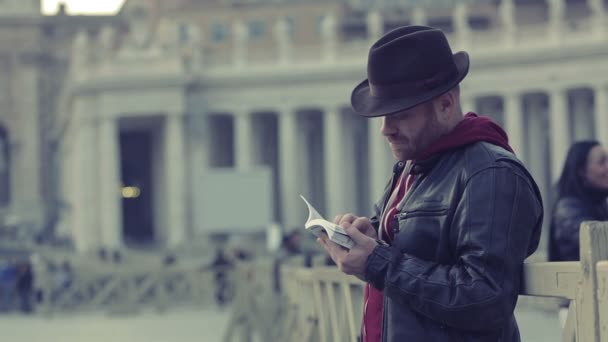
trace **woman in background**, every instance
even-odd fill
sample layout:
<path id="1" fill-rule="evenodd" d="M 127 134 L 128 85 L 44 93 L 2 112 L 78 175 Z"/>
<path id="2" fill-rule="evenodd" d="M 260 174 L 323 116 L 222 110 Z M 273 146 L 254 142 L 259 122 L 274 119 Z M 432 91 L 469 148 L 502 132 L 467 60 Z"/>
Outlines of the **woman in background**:
<path id="1" fill-rule="evenodd" d="M 608 221 L 608 208 L 607 204 L 608 192 L 608 152 L 596 141 L 581 141 L 574 144 L 570 147 L 562 173 L 558 183 L 558 192 L 552 215 L 549 243 L 549 261 L 579 261 L 579 234 L 580 226 L 583 221 Z M 567 315 L 567 307 L 561 307 L 559 317 L 563 328 Z"/>

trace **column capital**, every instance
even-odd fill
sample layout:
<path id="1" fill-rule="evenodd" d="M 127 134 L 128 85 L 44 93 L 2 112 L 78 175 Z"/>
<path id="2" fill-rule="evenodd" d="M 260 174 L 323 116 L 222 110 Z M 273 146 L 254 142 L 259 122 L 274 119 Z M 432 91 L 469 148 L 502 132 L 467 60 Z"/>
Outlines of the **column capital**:
<path id="1" fill-rule="evenodd" d="M 596 82 L 592 84 L 591 83 L 591 88 L 595 91 L 597 91 L 604 90 L 604 91 L 608 90 L 608 83 L 606 82 Z"/>
<path id="2" fill-rule="evenodd" d="M 333 102 L 329 103 L 325 103 L 322 105 L 320 107 L 322 111 L 337 112 L 343 109 L 344 108 L 350 108 L 350 105 L 346 104 L 342 102 Z"/>
<path id="3" fill-rule="evenodd" d="M 505 91 L 501 91 L 500 94 L 498 94 L 499 97 L 506 98 L 522 98 L 525 92 L 521 90 L 507 90 Z"/>
<path id="4" fill-rule="evenodd" d="M 180 109 L 178 110 L 170 110 L 165 112 L 164 115 L 167 117 L 183 117 L 188 116 L 188 113 Z"/>
<path id="5" fill-rule="evenodd" d="M 254 110 L 251 109 L 247 107 L 236 107 L 226 111 L 232 116 L 235 118 L 242 117 L 249 117 Z"/>
<path id="6" fill-rule="evenodd" d="M 562 86 L 554 85 L 546 88 L 546 93 L 551 96 L 556 95 L 560 95 L 567 94 L 570 88 L 567 86 Z"/>

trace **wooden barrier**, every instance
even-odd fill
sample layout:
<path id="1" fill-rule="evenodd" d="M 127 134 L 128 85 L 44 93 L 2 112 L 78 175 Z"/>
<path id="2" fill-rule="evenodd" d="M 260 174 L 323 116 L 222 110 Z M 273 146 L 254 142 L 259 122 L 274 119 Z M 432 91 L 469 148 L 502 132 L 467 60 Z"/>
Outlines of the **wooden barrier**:
<path id="1" fill-rule="evenodd" d="M 357 341 L 361 322 L 363 287 L 364 283 L 355 278 L 344 274 L 334 267 L 317 267 L 309 268 L 286 266 L 281 269 L 283 294 L 274 296 L 280 308 L 269 323 L 250 324 L 251 330 L 244 334 L 242 341 L 250 341 L 257 331 L 276 331 L 276 335 L 264 335 L 263 341 L 289 341 L 300 342 L 319 341 L 324 342 Z M 524 264 L 521 296 L 550 297 L 570 301 L 567 323 L 562 335 L 562 341 L 595 342 L 608 341 L 608 260 L 608 239 L 608 222 L 586 222 L 581 225 L 580 237 L 581 262 L 532 262 Z M 258 312 L 248 315 L 242 312 L 247 310 L 246 305 L 241 305 L 237 311 L 241 311 L 239 325 L 246 325 L 247 317 L 259 316 L 264 314 Z M 230 332 L 237 324 L 228 326 L 228 334 L 224 342 L 234 341 Z M 260 296 L 260 292 L 252 291 L 249 296 Z M 250 299 L 241 298 L 243 303 L 247 303 Z M 240 291 L 247 291 L 240 287 Z"/>

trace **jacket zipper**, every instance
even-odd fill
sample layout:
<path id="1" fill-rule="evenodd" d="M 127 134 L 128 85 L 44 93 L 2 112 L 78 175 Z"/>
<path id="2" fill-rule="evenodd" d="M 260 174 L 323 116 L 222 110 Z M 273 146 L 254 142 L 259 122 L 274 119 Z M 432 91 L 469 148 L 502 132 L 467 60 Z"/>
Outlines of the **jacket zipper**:
<path id="1" fill-rule="evenodd" d="M 449 210 L 446 208 L 442 209 L 428 210 L 412 211 L 400 213 L 396 215 L 399 219 L 403 219 L 407 218 L 416 217 L 433 216 L 445 214 L 448 212 L 448 211 Z"/>
<path id="2" fill-rule="evenodd" d="M 418 217 L 435 216 L 445 214 L 447 214 L 448 210 L 447 208 L 445 209 L 436 210 L 420 211 L 405 212 L 395 215 L 395 221 L 393 226 L 393 230 L 394 236 L 400 232 L 399 225 L 399 220 L 402 220 L 406 218 Z"/>

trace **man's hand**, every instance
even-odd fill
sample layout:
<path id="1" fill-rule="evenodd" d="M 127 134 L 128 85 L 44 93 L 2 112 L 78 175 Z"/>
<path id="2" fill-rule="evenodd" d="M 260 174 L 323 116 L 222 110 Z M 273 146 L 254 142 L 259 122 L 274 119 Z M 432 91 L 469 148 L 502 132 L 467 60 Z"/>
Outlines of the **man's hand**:
<path id="1" fill-rule="evenodd" d="M 357 226 L 353 223 L 344 228 L 347 233 L 356 244 L 348 251 L 339 245 L 331 241 L 326 234 L 322 234 L 318 241 L 325 249 L 341 271 L 349 275 L 353 275 L 364 281 L 364 275 L 368 256 L 372 253 L 377 244 L 376 239 L 362 233 Z"/>
<path id="2" fill-rule="evenodd" d="M 333 222 L 343 228 L 346 228 L 350 226 L 354 226 L 356 228 L 362 233 L 374 239 L 377 239 L 377 233 L 370 221 L 367 217 L 358 217 L 351 213 L 341 215 L 337 215 Z"/>

